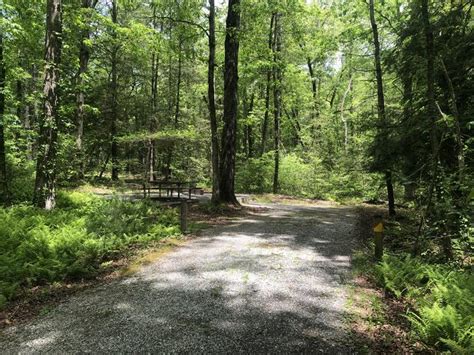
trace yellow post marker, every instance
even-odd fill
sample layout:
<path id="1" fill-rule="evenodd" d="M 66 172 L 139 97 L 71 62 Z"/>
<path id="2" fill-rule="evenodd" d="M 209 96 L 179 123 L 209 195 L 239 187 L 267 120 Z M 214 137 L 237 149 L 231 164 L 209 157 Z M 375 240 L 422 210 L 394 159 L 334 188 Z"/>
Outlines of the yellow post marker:
<path id="1" fill-rule="evenodd" d="M 378 262 L 382 259 L 383 255 L 383 233 L 384 229 L 383 222 L 379 222 L 374 226 L 373 230 L 375 235 L 375 258 Z"/>

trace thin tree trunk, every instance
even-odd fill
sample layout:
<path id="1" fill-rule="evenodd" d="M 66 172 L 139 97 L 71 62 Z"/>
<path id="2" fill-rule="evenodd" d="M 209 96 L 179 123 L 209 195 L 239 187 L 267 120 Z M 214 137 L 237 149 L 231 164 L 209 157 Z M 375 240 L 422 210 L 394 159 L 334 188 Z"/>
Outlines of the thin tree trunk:
<path id="1" fill-rule="evenodd" d="M 220 202 L 231 203 L 238 205 L 234 190 L 236 149 L 237 118 L 238 110 L 238 65 L 239 43 L 238 33 L 240 28 L 240 0 L 229 0 L 228 13 L 226 23 L 225 53 L 224 92 L 224 125 L 222 135 L 222 152 L 220 168 L 220 182 L 219 186 L 220 190 L 219 199 Z"/>
<path id="2" fill-rule="evenodd" d="M 158 70 L 159 60 L 157 52 L 153 49 L 151 64 L 151 113 L 149 119 L 149 132 L 152 133 L 157 129 L 157 120 L 156 113 L 157 115 L 158 97 Z M 148 148 L 147 156 L 148 158 L 147 163 L 148 181 L 154 181 L 155 177 L 155 143 L 153 139 L 150 139 L 148 143 Z M 153 8 L 153 17 L 152 22 L 153 28 L 155 31 L 157 27 L 156 18 L 156 6 L 153 2 L 152 6 Z"/>
<path id="3" fill-rule="evenodd" d="M 111 178 L 114 181 L 118 180 L 119 169 L 118 158 L 117 128 L 118 112 L 118 88 L 117 77 L 118 79 L 117 66 L 118 44 L 116 43 L 117 37 L 114 29 L 113 36 L 114 40 L 111 57 L 111 84 L 110 82 L 111 98 L 110 106 L 111 114 L 111 150 L 112 172 Z M 112 0 L 112 22 L 117 25 L 118 22 L 118 11 L 117 0 Z"/>
<path id="4" fill-rule="evenodd" d="M 246 126 L 247 148 L 248 146 L 247 154 L 247 158 L 250 158 L 254 156 L 254 144 L 252 124 L 247 123 Z M 251 97 L 250 101 L 249 106 L 247 109 L 246 115 L 246 119 L 248 119 L 248 116 L 253 113 L 254 104 L 255 94 L 253 91 Z"/>
<path id="5" fill-rule="evenodd" d="M 175 128 L 177 128 L 179 123 L 180 107 L 180 93 L 182 77 L 182 40 L 180 39 L 178 55 L 178 74 L 176 92 L 175 114 L 174 119 Z"/>
<path id="6" fill-rule="evenodd" d="M 62 15 L 61 0 L 47 0 L 47 6 L 45 52 L 45 70 L 44 87 L 43 118 L 40 123 L 38 143 L 38 153 L 36 171 L 36 177 L 34 195 L 34 204 L 39 207 L 49 210 L 55 208 L 56 160 L 59 117 L 58 113 L 59 103 L 59 66 L 61 57 Z"/>
<path id="7" fill-rule="evenodd" d="M 313 101 L 313 108 L 312 117 L 313 119 L 318 117 L 319 115 L 318 92 L 319 92 L 318 87 L 318 80 L 315 76 L 314 69 L 314 64 L 310 58 L 307 58 L 307 66 L 311 81 L 311 85 Z M 316 126 L 315 122 L 311 123 Z"/>
<path id="8" fill-rule="evenodd" d="M 4 129 L 5 121 L 4 117 L 5 107 L 5 94 L 4 94 L 6 78 L 6 70 L 3 57 L 3 37 L 0 32 L 0 204 L 7 204 L 9 199 L 8 182 L 7 176 L 6 159 L 5 140 Z"/>
<path id="9" fill-rule="evenodd" d="M 348 147 L 348 124 L 347 119 L 344 115 L 345 111 L 345 101 L 351 89 L 353 79 L 351 75 L 350 77 L 348 85 L 348 86 L 343 95 L 341 102 L 340 109 L 341 121 L 343 122 L 344 128 L 344 148 L 346 153 L 347 153 Z"/>
<path id="10" fill-rule="evenodd" d="M 268 126 L 270 107 L 270 92 L 272 76 L 272 70 L 270 67 L 267 71 L 267 75 L 265 95 L 265 107 L 264 120 L 262 126 L 262 136 L 260 156 L 264 154 L 266 150 L 266 142 L 267 138 Z M 274 34 L 273 33 L 275 18 L 276 13 L 273 13 L 271 17 L 269 33 L 268 42 L 268 47 L 273 53 L 273 38 Z"/>
<path id="11" fill-rule="evenodd" d="M 380 53 L 380 47 L 377 24 L 375 18 L 374 0 L 369 0 L 370 18 L 372 28 L 374 45 L 375 50 L 374 52 L 376 72 L 378 105 L 378 118 L 381 125 L 382 125 L 383 135 L 385 138 L 387 135 L 387 125 L 385 108 L 382 71 Z M 390 168 L 386 168 L 385 178 L 389 208 L 389 215 L 392 216 L 396 215 L 393 190 L 392 175 Z"/>
<path id="12" fill-rule="evenodd" d="M 421 13 L 425 37 L 426 47 L 426 58 L 427 102 L 427 114 L 430 121 L 430 127 L 431 147 L 433 158 L 433 164 L 437 164 L 438 140 L 438 134 L 436 126 L 437 113 L 435 97 L 435 82 L 434 61 L 435 57 L 434 48 L 434 39 L 432 29 L 430 22 L 429 5 L 429 0 L 421 0 Z"/>
<path id="13" fill-rule="evenodd" d="M 274 63 L 273 73 L 274 89 L 274 161 L 273 190 L 274 195 L 279 192 L 279 174 L 280 152 L 280 146 L 281 134 L 280 130 L 281 110 L 281 90 L 282 80 L 281 57 L 281 24 L 280 22 L 281 14 L 277 14 L 275 18 L 275 40 Z"/>
<path id="14" fill-rule="evenodd" d="M 438 132 L 436 124 L 437 116 L 437 111 L 435 95 L 435 51 L 433 30 L 430 21 L 429 0 L 421 0 L 421 16 L 425 37 L 426 59 L 426 78 L 427 90 L 426 94 L 427 102 L 427 113 L 430 124 L 430 132 L 432 156 L 431 163 L 431 182 L 428 193 L 428 198 L 426 210 L 427 217 L 431 214 L 432 201 L 434 192 L 436 188 L 436 181 L 438 173 L 439 146 L 438 139 Z M 448 233 L 443 239 L 442 244 L 446 259 L 452 259 L 453 255 L 451 239 Z"/>
<path id="15" fill-rule="evenodd" d="M 212 201 L 215 202 L 219 200 L 219 149 L 217 125 L 217 120 L 215 100 L 215 59 L 216 49 L 215 26 L 215 0 L 209 0 L 209 47 L 208 70 L 208 104 L 211 134 L 211 150 L 212 172 Z"/>
<path id="16" fill-rule="evenodd" d="M 85 106 L 84 76 L 87 71 L 90 54 L 89 48 L 86 42 L 90 37 L 90 32 L 88 28 L 82 30 L 80 39 L 79 60 L 79 70 L 77 78 L 77 87 L 76 102 L 77 106 L 76 111 L 77 126 L 76 139 L 76 144 L 78 160 L 78 177 L 83 179 L 84 173 L 84 164 L 83 141 Z M 87 10 L 94 7 L 97 1 L 87 0 L 82 0 L 82 9 Z M 85 12 L 83 15 L 87 15 Z"/>
<path id="17" fill-rule="evenodd" d="M 291 115 L 286 108 L 284 111 L 290 123 L 291 123 L 295 133 L 295 136 L 296 140 L 295 145 L 299 143 L 304 150 L 305 146 L 303 140 L 302 142 L 301 135 L 301 128 L 300 124 L 298 120 L 298 111 L 294 109 L 291 110 Z"/>
<path id="18" fill-rule="evenodd" d="M 465 161 L 463 149 L 464 144 L 461 132 L 460 120 L 460 116 L 459 111 L 457 105 L 456 97 L 453 85 L 443 59 L 440 59 L 441 65 L 445 79 L 448 85 L 448 91 L 450 99 L 450 107 L 454 121 L 455 128 L 456 146 L 456 157 L 458 168 L 458 174 L 461 181 L 462 178 L 463 171 L 464 169 Z"/>

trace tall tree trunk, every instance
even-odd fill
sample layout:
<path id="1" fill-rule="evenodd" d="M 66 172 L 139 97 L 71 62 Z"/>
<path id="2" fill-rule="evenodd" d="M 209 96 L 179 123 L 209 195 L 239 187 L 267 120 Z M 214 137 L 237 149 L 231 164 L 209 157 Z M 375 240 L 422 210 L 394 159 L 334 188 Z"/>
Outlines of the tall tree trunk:
<path id="1" fill-rule="evenodd" d="M 158 98 L 158 73 L 159 59 L 158 54 L 155 49 L 153 51 L 151 61 L 151 94 L 150 103 L 149 132 L 152 133 L 156 131 L 158 124 L 156 114 L 157 114 Z M 145 175 L 148 175 L 148 181 L 154 181 L 155 177 L 155 141 L 151 138 L 148 143 L 147 150 L 148 148 L 147 157 L 147 164 L 146 168 Z M 156 4 L 152 3 L 153 12 L 152 25 L 154 30 L 158 29 L 157 28 L 156 15 Z"/>
<path id="2" fill-rule="evenodd" d="M 439 146 L 438 137 L 438 130 L 436 125 L 437 115 L 437 111 L 435 93 L 435 51 L 433 30 L 430 21 L 429 0 L 421 0 L 421 15 L 425 37 L 426 59 L 426 78 L 427 90 L 426 94 L 427 102 L 427 113 L 430 124 L 430 132 L 432 156 L 431 165 L 431 177 L 432 181 L 428 192 L 427 211 L 428 216 L 431 214 L 432 200 L 435 188 L 437 187 L 436 181 L 438 173 Z M 452 242 L 449 233 L 446 233 L 442 240 L 442 245 L 445 256 L 448 260 L 453 258 Z"/>
<path id="3" fill-rule="evenodd" d="M 176 88 L 176 94 L 175 113 L 174 120 L 175 128 L 177 128 L 179 123 L 180 107 L 180 99 L 181 101 L 180 93 L 181 89 L 182 73 L 182 40 L 181 38 L 179 42 L 178 57 L 178 73 Z"/>
<path id="4" fill-rule="evenodd" d="M 281 88 L 282 84 L 281 51 L 281 35 L 282 37 L 280 20 L 282 15 L 278 13 L 275 17 L 275 40 L 274 63 L 273 71 L 274 91 L 274 161 L 273 192 L 275 194 L 279 192 L 279 174 L 280 152 L 280 146 L 281 134 L 280 130 L 281 110 Z"/>
<path id="5" fill-rule="evenodd" d="M 57 144 L 59 117 L 58 113 L 59 103 L 59 67 L 61 56 L 62 43 L 61 39 L 62 33 L 62 15 L 61 0 L 47 0 L 47 6 L 46 27 L 45 50 L 45 65 L 43 115 L 40 125 L 38 143 L 38 153 L 36 171 L 36 177 L 34 195 L 34 204 L 39 207 L 49 210 L 55 207 L 56 162 Z"/>
<path id="6" fill-rule="evenodd" d="M 348 147 L 348 124 L 347 119 L 344 115 L 345 111 L 345 103 L 347 96 L 349 93 L 351 89 L 352 85 L 352 81 L 353 79 L 351 75 L 349 81 L 347 88 L 344 93 L 341 102 L 340 109 L 341 121 L 343 122 L 344 130 L 344 148 L 346 153 L 347 153 Z"/>
<path id="7" fill-rule="evenodd" d="M 215 202 L 219 200 L 219 154 L 218 131 L 215 98 L 215 61 L 216 49 L 215 26 L 215 0 L 209 0 L 209 47 L 208 70 L 208 104 L 211 134 L 211 150 L 212 172 L 212 201 Z"/>
<path id="8" fill-rule="evenodd" d="M 452 115 L 454 119 L 455 132 L 456 146 L 456 157 L 458 172 L 459 179 L 462 180 L 462 178 L 465 162 L 464 154 L 463 150 L 464 146 L 463 140 L 461 132 L 460 118 L 460 114 L 458 109 L 456 96 L 452 82 L 444 62 L 443 59 L 440 59 L 441 65 L 445 79 L 448 85 L 449 103 L 450 108 Z"/>
<path id="9" fill-rule="evenodd" d="M 312 119 L 318 118 L 319 114 L 319 109 L 318 94 L 319 92 L 318 87 L 318 83 L 320 83 L 320 79 L 319 81 L 315 76 L 314 68 L 314 64 L 312 60 L 308 56 L 307 61 L 307 66 L 311 81 L 311 84 L 313 103 Z M 312 125 L 317 126 L 316 122 L 312 122 Z"/>
<path id="10" fill-rule="evenodd" d="M 4 129 L 5 121 L 4 117 L 5 107 L 5 85 L 6 71 L 3 56 L 3 37 L 0 32 L 0 204 L 4 204 L 8 203 L 9 198 L 8 185 L 6 162 L 5 140 Z"/>
<path id="11" fill-rule="evenodd" d="M 429 0 L 421 0 L 421 13 L 425 37 L 426 53 L 426 69 L 427 91 L 427 114 L 430 121 L 430 130 L 431 146 L 433 157 L 433 164 L 437 165 L 438 153 L 438 134 L 436 126 L 437 115 L 437 111 L 435 97 L 435 72 L 434 66 L 435 54 L 433 33 L 430 21 L 429 6 Z"/>
<path id="12" fill-rule="evenodd" d="M 291 115 L 286 108 L 282 111 L 284 111 L 286 116 L 288 120 L 291 124 L 293 128 L 295 136 L 295 140 L 294 145 L 300 144 L 303 149 L 305 148 L 304 142 L 302 141 L 301 136 L 301 126 L 298 119 L 298 110 L 294 108 L 291 109 Z"/>
<path id="13" fill-rule="evenodd" d="M 369 0 L 370 15 L 370 19 L 373 33 L 374 51 L 377 85 L 378 109 L 378 119 L 382 127 L 384 137 L 387 137 L 387 124 L 385 108 L 382 71 L 380 53 L 380 47 L 377 24 L 375 17 L 374 0 Z M 393 191 L 392 174 L 389 166 L 385 173 L 385 178 L 389 208 L 389 215 L 394 216 L 396 212 L 395 209 L 395 204 Z"/>
<path id="14" fill-rule="evenodd" d="M 267 71 L 267 76 L 265 94 L 265 107 L 264 120 L 262 126 L 262 136 L 260 156 L 264 154 L 266 150 L 266 143 L 268 130 L 268 126 L 270 107 L 270 93 L 272 77 L 272 70 L 270 67 Z M 274 34 L 273 33 L 275 18 L 276 13 L 272 13 L 270 24 L 269 34 L 268 41 L 268 47 L 273 53 L 273 38 Z"/>
<path id="15" fill-rule="evenodd" d="M 220 202 L 238 204 L 234 191 L 236 148 L 237 118 L 238 108 L 238 67 L 239 39 L 238 34 L 240 27 L 240 0 L 229 0 L 226 24 L 225 52 L 224 91 L 224 124 L 222 134 L 222 151 L 220 167 L 220 182 L 219 186 L 220 190 L 219 199 Z"/>
<path id="16" fill-rule="evenodd" d="M 77 77 L 76 110 L 77 129 L 76 136 L 76 144 L 78 160 L 78 177 L 83 179 L 84 173 L 84 162 L 83 141 L 85 106 L 84 76 L 87 71 L 90 54 L 89 48 L 86 42 L 90 37 L 90 32 L 88 28 L 81 30 L 79 54 L 79 69 Z M 86 11 L 96 5 L 97 0 L 82 0 L 82 10 Z M 84 11 L 83 16 L 88 15 Z"/>
<path id="17" fill-rule="evenodd" d="M 242 102 L 242 115 L 245 121 L 244 128 L 244 135 L 243 142 L 244 146 L 244 150 L 247 160 L 253 156 L 253 134 L 252 125 L 249 121 L 249 116 L 253 110 L 255 93 L 253 92 L 251 93 L 250 102 L 247 98 L 247 93 L 248 92 L 244 91 Z"/>
<path id="18" fill-rule="evenodd" d="M 246 125 L 246 129 L 247 147 L 248 147 L 247 154 L 247 158 L 250 158 L 254 156 L 254 142 L 253 131 L 253 127 L 251 123 L 247 123 Z M 250 102 L 248 107 L 246 111 L 246 119 L 247 121 L 249 115 L 252 114 L 254 107 L 255 94 L 256 93 L 252 92 Z"/>
<path id="19" fill-rule="evenodd" d="M 114 41 L 111 56 L 111 81 L 110 85 L 111 105 L 110 109 L 111 111 L 111 151 L 112 173 L 111 177 L 114 181 L 118 180 L 119 169 L 118 158 L 117 126 L 118 114 L 118 85 L 117 81 L 118 75 L 117 71 L 118 51 L 118 44 L 116 43 L 117 37 L 114 29 L 113 36 Z M 117 25 L 118 22 L 118 13 L 117 0 L 112 0 L 112 22 Z"/>

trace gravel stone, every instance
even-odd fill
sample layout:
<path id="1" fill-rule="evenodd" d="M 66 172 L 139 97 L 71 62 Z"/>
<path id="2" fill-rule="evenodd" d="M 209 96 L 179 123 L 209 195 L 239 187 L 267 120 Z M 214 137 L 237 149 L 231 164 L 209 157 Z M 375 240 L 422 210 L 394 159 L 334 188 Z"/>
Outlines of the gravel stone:
<path id="1" fill-rule="evenodd" d="M 265 204 L 266 212 L 237 220 L 230 225 L 216 226 L 144 268 L 134 276 L 76 294 L 47 314 L 27 324 L 8 328 L 0 334 L 0 353 L 191 353 L 195 354 L 214 353 L 222 354 L 249 353 L 351 353 L 350 341 L 343 323 L 346 297 L 344 281 L 350 277 L 351 255 L 355 214 L 350 208 L 321 203 L 316 205 L 299 205 Z"/>

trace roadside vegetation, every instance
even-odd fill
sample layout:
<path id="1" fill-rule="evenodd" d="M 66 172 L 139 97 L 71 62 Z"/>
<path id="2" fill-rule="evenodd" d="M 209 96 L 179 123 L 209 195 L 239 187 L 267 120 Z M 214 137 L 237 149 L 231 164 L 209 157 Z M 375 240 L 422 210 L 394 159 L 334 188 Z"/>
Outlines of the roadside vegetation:
<path id="1" fill-rule="evenodd" d="M 20 289 L 60 281 L 78 280 L 96 276 L 107 263 L 122 256 L 127 249 L 133 247 L 143 247 L 154 241 L 180 234 L 176 209 L 161 208 L 149 201 L 127 202 L 117 198 L 105 199 L 90 194 L 77 192 L 61 192 L 58 196 L 58 205 L 52 212 L 26 205 L 19 205 L 6 209 L 0 209 L 0 309 L 9 301 L 14 299 Z"/>
<path id="2" fill-rule="evenodd" d="M 474 348 L 474 276 L 472 272 L 472 261 L 469 247 L 472 243 L 472 230 L 463 238 L 457 241 L 456 257 L 448 263 L 444 262 L 442 246 L 426 236 L 417 236 L 417 217 L 412 209 L 401 210 L 398 218 L 385 220 L 385 255 L 379 263 L 373 260 L 372 218 L 381 212 L 380 208 L 364 206 L 361 210 L 361 232 L 363 246 L 354 259 L 356 282 L 354 292 L 376 294 L 378 289 L 384 292 L 375 296 L 366 303 L 373 314 L 380 318 L 386 318 L 380 323 L 386 325 L 385 334 L 381 334 L 380 329 L 371 328 L 368 332 L 379 340 L 396 328 L 399 335 L 410 336 L 409 344 L 420 344 L 416 347 L 411 347 L 408 351 L 439 351 L 460 354 L 470 354 Z M 370 319 L 359 317 L 354 322 L 369 328 Z M 413 246 L 417 240 L 420 244 L 422 252 L 418 256 L 413 256 Z M 401 345 L 407 342 L 392 337 L 387 343 Z"/>

